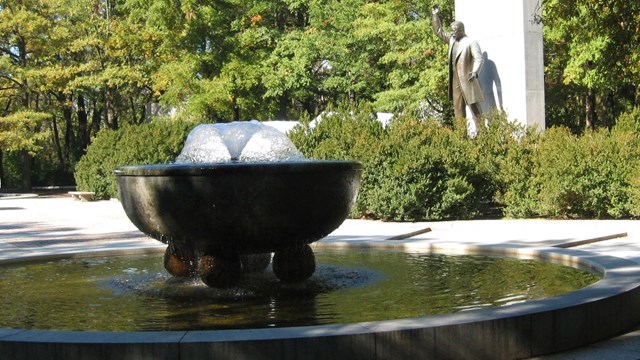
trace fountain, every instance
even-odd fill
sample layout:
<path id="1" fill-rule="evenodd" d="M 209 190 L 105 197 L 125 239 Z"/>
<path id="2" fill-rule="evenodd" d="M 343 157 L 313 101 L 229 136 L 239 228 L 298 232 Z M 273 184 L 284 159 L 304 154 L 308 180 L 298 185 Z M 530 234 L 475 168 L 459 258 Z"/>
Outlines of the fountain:
<path id="1" fill-rule="evenodd" d="M 239 281 L 243 272 L 253 269 L 261 270 L 267 267 L 273 254 L 273 272 L 284 282 L 298 282 L 309 278 L 315 271 L 314 253 L 308 245 L 327 235 L 338 227 L 348 215 L 355 201 L 360 183 L 361 164 L 354 161 L 314 161 L 305 159 L 285 135 L 256 121 L 221 124 L 198 125 L 189 135 L 181 153 L 174 164 L 122 166 L 116 170 L 119 198 L 128 217 L 142 232 L 168 245 L 165 255 L 165 267 L 173 276 L 182 277 L 198 273 L 204 283 L 213 287 L 231 287 Z"/>
<path id="2" fill-rule="evenodd" d="M 173 283 L 186 284 L 186 293 L 170 294 L 166 304 L 173 309 L 158 309 L 166 318 L 184 324 L 182 328 L 167 330 L 161 320 L 154 329 L 138 323 L 140 309 L 149 309 L 149 300 L 143 296 L 130 302 L 121 296 L 120 283 L 127 288 L 127 278 L 138 279 L 144 295 L 153 279 L 163 275 L 155 271 L 144 274 L 139 266 L 124 265 L 116 279 L 108 279 L 117 268 L 110 264 L 116 254 L 126 254 L 142 261 L 142 253 L 151 254 L 161 249 L 155 246 L 137 250 L 113 249 L 107 253 L 89 249 L 81 254 L 47 252 L 35 257 L 28 252 L 19 257 L 0 257 L 0 265 L 10 273 L 2 284 L 2 289 L 13 289 L 3 293 L 3 316 L 13 319 L 20 317 L 25 319 L 24 325 L 4 325 L 0 330 L 0 353 L 11 359 L 45 358 L 49 359 L 178 358 L 234 358 L 347 359 L 360 358 L 383 359 L 448 358 L 471 359 L 483 358 L 500 359 L 527 358 L 582 346 L 617 335 L 637 325 L 640 313 L 636 305 L 640 295 L 640 266 L 633 261 L 566 249 L 527 249 L 442 245 L 425 242 L 380 242 L 371 239 L 366 246 L 373 248 L 403 244 L 424 254 L 441 251 L 458 254 L 470 253 L 529 257 L 589 268 L 603 275 L 602 280 L 584 288 L 554 297 L 514 303 L 493 308 L 483 308 L 430 316 L 388 314 L 389 301 L 375 304 L 379 296 L 367 285 L 361 289 L 370 295 L 352 306 L 351 312 L 340 306 L 339 314 L 358 314 L 373 306 L 386 315 L 388 320 L 357 320 L 353 322 L 316 324 L 313 320 L 320 308 L 317 300 L 303 301 L 291 295 L 266 299 L 265 311 L 246 308 L 256 301 L 244 302 L 240 299 L 220 306 L 246 318 L 269 320 L 270 316 L 280 317 L 281 301 L 301 304 L 303 308 L 298 315 L 312 315 L 311 321 L 275 328 L 268 324 L 231 329 L 203 330 L 197 326 L 208 317 L 215 317 L 225 323 L 225 316 L 217 316 L 216 305 L 206 294 L 235 293 L 236 289 L 217 289 L 195 284 L 191 280 L 177 279 L 160 281 L 161 293 Z M 71 309 L 71 313 L 85 313 L 70 328 L 62 331 L 46 327 L 52 317 L 67 318 L 58 308 L 58 304 Z M 268 293 L 272 287 L 298 291 L 300 284 L 289 284 L 272 281 L 258 286 Z M 92 329 L 99 308 L 107 324 L 117 326 L 113 329 Z M 429 279 L 413 272 L 397 272 L 395 265 L 390 270 L 411 284 L 416 277 Z M 398 299 L 420 299 L 423 295 L 412 289 L 398 294 Z M 48 268 L 54 259 L 61 259 L 63 266 L 78 264 L 72 269 Z M 32 265 L 45 267 L 31 279 L 24 278 Z M 83 301 L 72 306 L 65 295 L 70 292 Z M 330 241 L 318 243 L 318 248 L 329 248 L 342 245 Z M 84 289 L 93 282 L 98 292 L 91 295 Z M 388 254 L 381 254 L 375 264 L 387 261 Z M 93 270 L 91 265 L 104 263 L 107 268 Z M 434 267 L 426 266 L 424 274 L 434 273 Z M 109 302 L 120 305 L 120 309 L 108 306 Z M 255 275 L 270 277 L 271 273 L 263 272 Z M 112 288 L 116 291 L 105 292 L 103 287 Z M 36 292 L 34 298 L 25 289 Z M 71 271 L 77 273 L 77 277 L 69 276 Z M 159 267 L 160 261 L 150 261 Z M 345 288 L 348 297 L 352 289 Z M 45 328 L 36 327 L 44 322 Z M 445 272 L 452 270 L 446 265 Z"/>
<path id="3" fill-rule="evenodd" d="M 53 358 L 75 359 L 152 358 L 225 358 L 350 359 L 481 358 L 502 359 L 525 358 L 571 349 L 614 336 L 634 327 L 640 319 L 640 266 L 633 261 L 570 249 L 517 247 L 513 244 L 451 244 L 434 242 L 428 237 L 388 241 L 360 228 L 349 238 L 330 238 L 316 244 L 315 249 L 369 248 L 418 254 L 442 253 L 487 255 L 537 259 L 590 269 L 603 277 L 600 281 L 580 289 L 549 298 L 519 301 L 520 297 L 500 297 L 498 307 L 480 308 L 474 303 L 460 312 L 432 315 L 389 311 L 388 306 L 400 301 L 375 302 L 380 293 L 392 294 L 402 279 L 408 281 L 409 290 L 400 290 L 395 299 L 422 299 L 426 290 L 415 290 L 415 279 L 430 280 L 431 276 L 442 272 L 444 280 L 459 279 L 448 264 L 440 271 L 428 263 L 418 272 L 391 265 L 389 288 L 371 291 L 376 275 L 375 266 L 387 261 L 390 253 L 381 254 L 376 261 L 363 265 L 341 264 L 347 297 L 353 297 L 351 266 L 362 266 L 366 275 L 362 293 L 368 294 L 346 310 L 339 300 L 327 302 L 341 306 L 331 313 L 361 315 L 366 307 L 382 311 L 384 318 L 358 318 L 320 323 L 313 319 L 323 308 L 320 301 L 309 301 L 296 315 L 312 315 L 312 321 L 258 324 L 239 328 L 196 326 L 197 321 L 208 316 L 228 321 L 213 308 L 230 309 L 248 319 L 261 312 L 278 317 L 278 301 L 301 303 L 289 295 L 308 285 L 324 290 L 327 269 L 334 280 L 336 271 L 321 262 L 317 273 L 303 284 L 289 284 L 309 278 L 315 272 L 315 256 L 308 245 L 333 231 L 342 223 L 354 203 L 359 185 L 361 166 L 358 162 L 305 160 L 286 140 L 267 141 L 270 132 L 251 122 L 241 125 L 204 125 L 195 129 L 175 164 L 123 166 L 116 171 L 121 202 L 130 220 L 143 232 L 169 246 L 159 247 L 94 249 L 82 247 L 81 251 L 21 252 L 9 247 L 0 252 L 0 263 L 8 281 L 2 282 L 5 299 L 18 299 L 5 316 L 26 319 L 24 325 L 9 323 L 0 329 L 0 353 L 11 359 Z M 184 326 L 167 330 L 161 321 L 147 327 L 126 314 L 142 314 L 121 296 L 122 289 L 129 289 L 129 278 L 137 281 L 133 288 L 145 294 L 158 292 L 147 287 L 161 285 L 161 293 L 175 284 L 186 285 L 159 308 L 163 318 L 182 319 Z M 90 263 L 109 262 L 123 253 L 144 262 L 142 254 L 153 254 L 164 250 L 164 267 L 180 280 L 156 271 L 140 272 L 141 266 L 124 265 L 118 280 L 99 278 L 98 295 L 88 295 L 83 289 L 97 277 L 108 276 L 114 265 L 90 270 Z M 259 279 L 259 288 L 266 293 L 264 307 L 252 311 L 237 297 L 239 286 L 233 287 L 250 268 L 263 269 L 271 258 L 274 251 L 272 268 L 279 281 L 268 271 L 244 277 Z M 62 332 L 46 326 L 56 312 L 58 302 L 85 317 Z M 91 328 L 97 309 L 104 305 L 103 316 L 110 325 L 119 313 L 123 323 L 142 327 Z M 29 266 L 57 261 L 78 263 L 71 271 L 47 265 L 33 278 L 22 279 Z M 233 294 L 231 302 L 219 305 L 211 295 L 221 294 Z M 84 305 L 72 305 L 64 292 L 74 292 Z M 151 307 L 148 299 L 134 298 L 144 310 Z M 105 306 L 109 301 L 125 307 L 126 311 Z M 189 279 L 196 273 L 208 287 Z M 161 252 L 150 262 L 160 267 Z M 44 318 L 45 328 L 32 326 Z M 46 295 L 37 300 L 29 291 Z M 70 272 L 79 273 L 79 278 L 70 279 Z M 9 229 L 19 229 L 21 225 L 8 224 Z M 475 278 L 479 271 L 465 271 Z M 497 276 L 485 274 L 491 283 Z M 104 292 L 105 286 L 116 291 Z"/>

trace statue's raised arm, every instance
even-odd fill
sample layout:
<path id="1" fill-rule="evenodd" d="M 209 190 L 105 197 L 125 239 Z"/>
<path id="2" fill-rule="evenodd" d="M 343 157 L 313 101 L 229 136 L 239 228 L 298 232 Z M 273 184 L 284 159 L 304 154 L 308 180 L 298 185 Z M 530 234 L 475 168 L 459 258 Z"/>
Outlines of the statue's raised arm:
<path id="1" fill-rule="evenodd" d="M 440 9 L 438 4 L 437 4 L 433 6 L 432 11 L 432 26 L 434 31 L 439 38 L 443 41 L 447 43 L 449 43 L 450 38 L 450 34 L 444 31 L 440 18 L 439 13 L 440 15 Z"/>

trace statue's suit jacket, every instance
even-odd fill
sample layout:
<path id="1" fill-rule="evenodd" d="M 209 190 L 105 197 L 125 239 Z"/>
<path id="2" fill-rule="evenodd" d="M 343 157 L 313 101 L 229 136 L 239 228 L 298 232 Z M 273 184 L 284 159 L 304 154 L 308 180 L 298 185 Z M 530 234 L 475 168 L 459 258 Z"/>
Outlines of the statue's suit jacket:
<path id="1" fill-rule="evenodd" d="M 461 89 L 466 103 L 471 104 L 484 101 L 484 97 L 477 78 L 471 81 L 467 80 L 472 72 L 479 74 L 483 64 L 483 56 L 479 44 L 475 41 L 466 36 L 459 40 L 456 54 L 453 53 L 455 38 L 443 30 L 439 16 L 434 15 L 432 19 L 432 25 L 436 34 L 440 39 L 449 44 L 448 58 L 449 60 L 449 98 L 453 99 L 453 92 L 457 89 L 453 89 L 453 78 L 454 74 L 453 67 L 455 65 L 458 78 L 461 85 Z"/>

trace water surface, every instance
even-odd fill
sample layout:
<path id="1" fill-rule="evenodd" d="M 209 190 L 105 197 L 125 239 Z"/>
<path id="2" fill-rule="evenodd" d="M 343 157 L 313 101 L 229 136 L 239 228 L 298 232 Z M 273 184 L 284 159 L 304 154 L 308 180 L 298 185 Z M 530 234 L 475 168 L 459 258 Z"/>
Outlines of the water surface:
<path id="1" fill-rule="evenodd" d="M 284 284 L 279 282 L 268 268 L 264 273 L 247 275 L 237 287 L 222 290 L 207 288 L 196 279 L 180 280 L 168 276 L 162 267 L 162 254 L 75 258 L 48 262 L 0 267 L 0 328 L 44 329 L 50 330 L 123 331 L 204 330 L 318 325 L 406 318 L 501 306 L 523 301 L 559 295 L 595 283 L 600 278 L 588 272 L 551 263 L 492 256 L 452 256 L 416 254 L 385 250 L 360 249 L 356 250 L 316 250 L 318 269 L 311 278 L 300 284 Z"/>

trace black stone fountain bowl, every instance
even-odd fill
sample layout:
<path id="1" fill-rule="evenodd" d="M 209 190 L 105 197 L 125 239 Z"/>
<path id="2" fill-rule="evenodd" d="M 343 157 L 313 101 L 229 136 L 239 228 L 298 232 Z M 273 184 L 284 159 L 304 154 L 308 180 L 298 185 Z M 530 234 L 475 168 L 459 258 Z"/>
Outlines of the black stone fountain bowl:
<path id="1" fill-rule="evenodd" d="M 128 217 L 139 230 L 156 239 L 181 249 L 222 256 L 228 255 L 273 252 L 299 245 L 308 244 L 323 238 L 338 227 L 346 218 L 354 205 L 360 184 L 362 165 L 355 161 L 318 161 L 307 160 L 286 162 L 243 162 L 122 166 L 115 170 L 120 201 Z"/>

